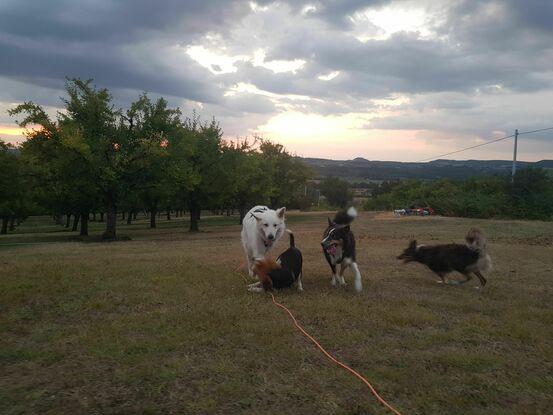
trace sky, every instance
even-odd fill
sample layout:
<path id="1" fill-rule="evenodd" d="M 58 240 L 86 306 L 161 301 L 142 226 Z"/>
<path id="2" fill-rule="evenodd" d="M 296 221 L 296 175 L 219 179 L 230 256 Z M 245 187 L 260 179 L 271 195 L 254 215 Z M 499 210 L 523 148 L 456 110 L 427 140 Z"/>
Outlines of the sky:
<path id="1" fill-rule="evenodd" d="M 195 110 L 203 119 L 217 118 L 227 139 L 261 136 L 280 143 L 299 156 L 344 159 L 362 157 L 372 160 L 417 161 L 512 134 L 514 130 L 527 131 L 553 126 L 553 0 L 513 0 L 491 1 L 469 0 L 325 0 L 315 1 L 293 0 L 274 1 L 192 0 L 54 0 L 38 2 L 30 0 L 1 0 L 0 5 L 0 139 L 17 144 L 24 136 L 6 110 L 26 100 L 43 105 L 53 117 L 60 109 L 65 77 L 93 78 L 96 85 L 110 89 L 118 106 L 125 108 L 143 92 L 163 97 L 189 115 Z M 518 159 L 530 161 L 553 158 L 553 130 L 520 137 Z M 449 157 L 457 159 L 512 159 L 512 140 L 506 140 Z"/>

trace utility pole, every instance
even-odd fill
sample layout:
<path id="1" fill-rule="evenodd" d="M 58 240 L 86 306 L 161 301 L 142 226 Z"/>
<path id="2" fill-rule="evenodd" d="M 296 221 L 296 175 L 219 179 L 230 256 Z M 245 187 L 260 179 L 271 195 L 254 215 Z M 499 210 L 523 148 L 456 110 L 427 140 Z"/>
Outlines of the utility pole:
<path id="1" fill-rule="evenodd" d="M 516 172 L 517 152 L 517 146 L 518 138 L 519 132 L 518 134 L 518 129 L 515 130 L 514 141 L 514 151 L 513 155 L 512 172 L 512 182 L 514 182 L 514 180 Z"/>

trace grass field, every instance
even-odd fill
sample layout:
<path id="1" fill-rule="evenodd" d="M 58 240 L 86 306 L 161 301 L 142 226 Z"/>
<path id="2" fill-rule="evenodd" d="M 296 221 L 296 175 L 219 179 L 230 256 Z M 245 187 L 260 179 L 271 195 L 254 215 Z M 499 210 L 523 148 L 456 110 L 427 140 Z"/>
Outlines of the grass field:
<path id="1" fill-rule="evenodd" d="M 0 237 L 0 413 L 7 414 L 51 413 L 142 414 L 387 414 L 358 380 L 326 360 L 317 349 L 296 331 L 283 311 L 275 307 L 268 296 L 246 292 L 244 279 L 232 271 L 243 261 L 236 218 L 203 218 L 203 233 L 188 234 L 182 221 L 160 222 L 160 229 L 148 230 L 143 220 L 119 230 L 133 240 L 113 243 L 72 243 L 70 234 L 43 218 L 30 218 L 13 234 Z M 282 291 L 275 295 L 328 350 L 369 378 L 383 397 L 405 414 L 550 414 L 553 407 L 553 223 L 442 218 L 393 218 L 386 214 L 362 213 L 353 226 L 359 245 L 358 259 L 365 290 L 357 295 L 351 287 L 331 288 L 329 270 L 320 252 L 319 240 L 326 223 L 326 214 L 290 214 L 289 224 L 304 255 L 304 292 Z M 480 226 L 488 235 L 495 267 L 484 290 L 476 290 L 477 281 L 460 287 L 435 284 L 436 278 L 418 264 L 403 265 L 395 258 L 412 236 L 425 243 L 461 241 L 469 226 Z M 91 231 L 99 233 L 101 224 L 91 224 Z M 275 251 L 280 251 L 287 243 L 282 240 Z"/>

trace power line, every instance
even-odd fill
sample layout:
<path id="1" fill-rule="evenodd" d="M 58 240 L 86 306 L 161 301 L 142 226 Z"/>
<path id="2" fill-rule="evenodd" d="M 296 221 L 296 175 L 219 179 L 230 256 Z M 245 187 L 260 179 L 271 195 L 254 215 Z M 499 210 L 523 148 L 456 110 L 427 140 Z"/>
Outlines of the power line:
<path id="1" fill-rule="evenodd" d="M 540 132 L 542 131 L 553 130 L 553 127 L 548 127 L 550 128 L 545 128 L 536 130 L 523 132 L 519 132 L 518 135 L 528 134 L 533 133 Z"/>
<path id="2" fill-rule="evenodd" d="M 480 144 L 472 146 L 462 149 L 447 153 L 424 159 L 415 162 L 422 162 L 439 158 L 449 155 L 458 153 L 471 149 L 484 146 L 490 144 L 510 138 L 514 137 L 514 134 L 507 136 L 497 139 L 493 140 Z"/>
<path id="3" fill-rule="evenodd" d="M 455 154 L 472 149 L 484 146 L 491 144 L 511 138 L 515 136 L 515 134 L 506 136 L 483 143 L 458 150 L 451 152 L 423 159 L 416 161 L 418 163 L 436 159 L 450 155 Z M 553 127 L 546 128 L 529 131 L 523 132 L 519 132 L 518 135 L 529 134 L 549 130 L 553 130 Z"/>

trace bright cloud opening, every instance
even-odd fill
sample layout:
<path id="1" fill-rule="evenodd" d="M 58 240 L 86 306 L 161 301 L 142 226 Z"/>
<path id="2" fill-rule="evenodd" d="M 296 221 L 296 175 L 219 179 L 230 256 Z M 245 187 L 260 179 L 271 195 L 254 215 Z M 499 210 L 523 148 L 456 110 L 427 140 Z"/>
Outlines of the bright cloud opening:
<path id="1" fill-rule="evenodd" d="M 254 54 L 252 62 L 254 66 L 263 67 L 269 69 L 275 73 L 288 72 L 296 73 L 296 71 L 302 68 L 306 62 L 302 59 L 288 60 L 279 60 L 265 61 L 266 53 L 263 49 L 258 49 Z"/>
<path id="2" fill-rule="evenodd" d="M 337 77 L 340 73 L 340 71 L 333 71 L 329 73 L 324 75 L 320 75 L 319 74 L 318 79 L 325 81 L 329 81 Z"/>
<path id="3" fill-rule="evenodd" d="M 186 53 L 194 60 L 215 74 L 235 73 L 237 70 L 235 62 L 246 59 L 243 55 L 235 56 L 230 56 L 213 52 L 200 45 L 190 46 L 186 49 Z"/>
<path id="4" fill-rule="evenodd" d="M 395 4 L 378 9 L 369 9 L 355 13 L 351 20 L 356 24 L 358 33 L 356 37 L 363 42 L 370 40 L 383 40 L 388 38 L 393 34 L 399 32 L 418 32 L 421 36 L 426 37 L 431 35 L 431 31 L 428 22 L 428 17 L 424 8 L 405 8 Z M 368 22 L 377 27 L 377 34 L 374 33 L 374 29 L 369 32 L 364 30 Z"/>

